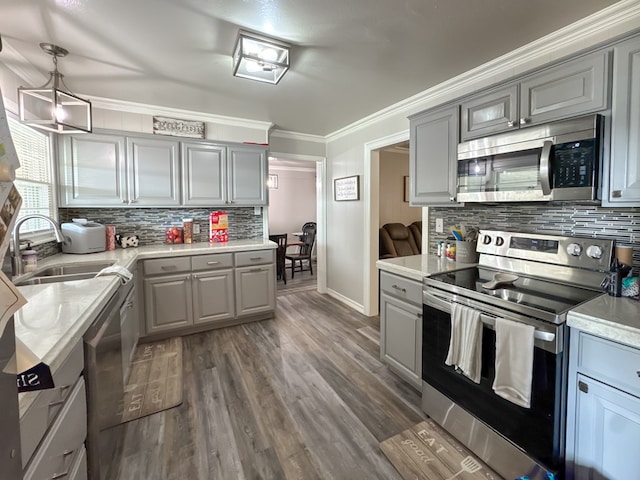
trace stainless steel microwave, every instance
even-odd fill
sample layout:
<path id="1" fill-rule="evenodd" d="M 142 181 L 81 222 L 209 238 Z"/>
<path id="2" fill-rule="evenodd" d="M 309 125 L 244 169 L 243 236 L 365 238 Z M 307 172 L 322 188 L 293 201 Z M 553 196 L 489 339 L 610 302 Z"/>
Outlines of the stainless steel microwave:
<path id="1" fill-rule="evenodd" d="M 576 200 L 592 201 L 597 199 L 603 129 L 603 119 L 601 115 L 594 114 L 522 129 L 458 144 L 457 197 L 458 202 L 490 202 Z"/>

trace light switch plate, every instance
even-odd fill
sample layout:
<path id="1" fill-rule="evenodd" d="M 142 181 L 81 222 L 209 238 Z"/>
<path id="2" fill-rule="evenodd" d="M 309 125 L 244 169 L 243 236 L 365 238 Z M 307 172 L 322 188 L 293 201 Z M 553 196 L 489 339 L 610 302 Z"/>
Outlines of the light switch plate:
<path id="1" fill-rule="evenodd" d="M 443 219 L 441 218 L 436 218 L 435 225 L 436 234 L 437 233 L 442 233 L 444 232 Z"/>
<path id="2" fill-rule="evenodd" d="M 254 207 L 254 215 L 258 216 L 259 215 L 261 214 L 261 207 Z"/>
<path id="3" fill-rule="evenodd" d="M 199 234 L 200 232 L 200 225 L 198 223 L 194 223 L 193 226 L 193 233 L 195 234 Z"/>

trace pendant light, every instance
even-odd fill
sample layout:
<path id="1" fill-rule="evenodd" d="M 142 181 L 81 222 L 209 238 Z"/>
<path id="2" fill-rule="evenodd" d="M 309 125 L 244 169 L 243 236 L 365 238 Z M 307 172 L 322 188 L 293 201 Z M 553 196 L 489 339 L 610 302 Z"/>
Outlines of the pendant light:
<path id="1" fill-rule="evenodd" d="M 48 54 L 53 57 L 54 70 L 50 72 L 50 77 L 46 84 L 40 87 L 32 88 L 18 87 L 19 105 L 19 115 L 20 121 L 28 125 L 41 129 L 57 133 L 92 132 L 92 124 L 91 103 L 71 93 L 63 80 L 64 75 L 59 72 L 57 66 L 58 58 L 66 56 L 69 52 L 61 47 L 48 43 L 40 43 L 40 47 Z"/>

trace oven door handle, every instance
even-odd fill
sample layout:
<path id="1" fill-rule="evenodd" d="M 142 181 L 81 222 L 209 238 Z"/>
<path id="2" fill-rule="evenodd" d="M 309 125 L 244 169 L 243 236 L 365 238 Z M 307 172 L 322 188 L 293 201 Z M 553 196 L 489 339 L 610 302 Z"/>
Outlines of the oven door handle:
<path id="1" fill-rule="evenodd" d="M 423 294 L 423 301 L 425 304 L 442 311 L 449 313 L 451 313 L 451 301 L 428 292 L 424 291 Z M 555 333 L 551 332 L 547 332 L 535 329 L 534 338 L 546 342 L 553 342 L 557 339 Z M 480 311 L 480 317 L 484 325 L 493 330 L 495 330 L 495 319 L 498 317 L 486 313 L 474 308 L 475 311 Z"/>

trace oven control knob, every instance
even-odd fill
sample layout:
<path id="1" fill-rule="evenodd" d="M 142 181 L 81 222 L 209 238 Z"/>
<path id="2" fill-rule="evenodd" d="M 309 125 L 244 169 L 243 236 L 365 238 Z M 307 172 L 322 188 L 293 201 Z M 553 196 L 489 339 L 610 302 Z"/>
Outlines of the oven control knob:
<path id="1" fill-rule="evenodd" d="M 579 256 L 582 252 L 582 246 L 576 243 L 570 243 L 566 248 L 567 254 L 573 256 Z"/>
<path id="2" fill-rule="evenodd" d="M 594 259 L 598 259 L 602 258 L 603 252 L 602 248 L 596 245 L 592 245 L 587 248 L 586 252 L 587 256 Z"/>

